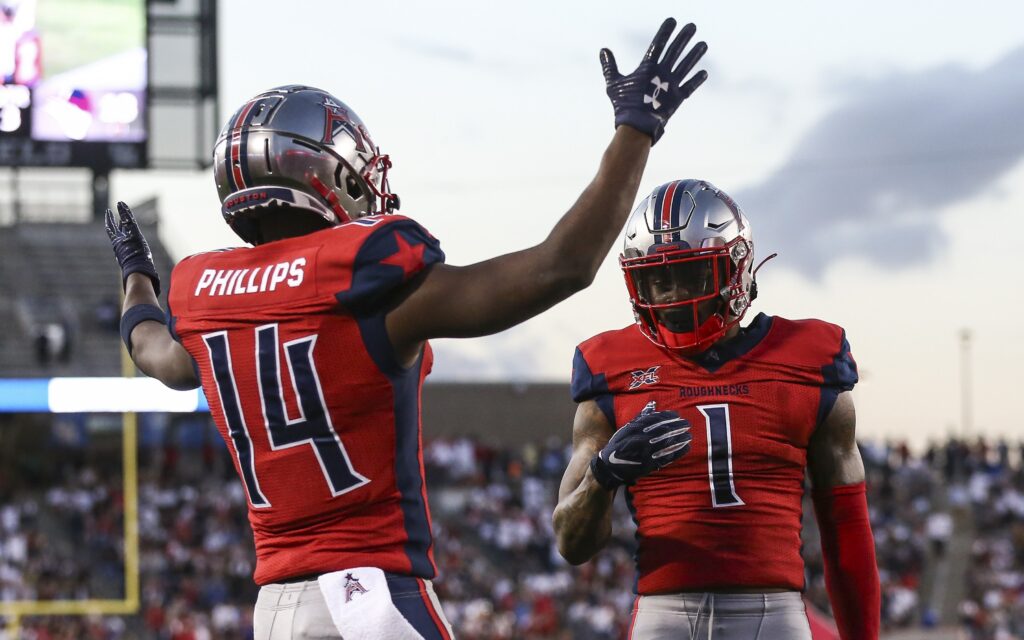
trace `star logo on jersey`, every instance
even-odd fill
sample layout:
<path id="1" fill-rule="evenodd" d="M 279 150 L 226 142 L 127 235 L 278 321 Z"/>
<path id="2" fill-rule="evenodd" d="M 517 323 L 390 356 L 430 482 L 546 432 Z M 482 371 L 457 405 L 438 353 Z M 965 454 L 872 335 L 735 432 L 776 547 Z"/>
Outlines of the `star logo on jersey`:
<path id="1" fill-rule="evenodd" d="M 631 372 L 631 381 L 629 387 L 630 390 L 635 389 L 641 386 L 645 385 L 658 383 L 660 379 L 657 372 L 660 368 L 660 364 L 646 369 L 642 369 Z"/>
<path id="2" fill-rule="evenodd" d="M 345 594 L 345 601 L 346 603 L 351 601 L 354 594 L 358 593 L 363 595 L 369 591 L 366 588 L 362 586 L 358 578 L 354 577 L 352 573 L 347 573 L 345 576 L 345 582 L 344 586 Z"/>
<path id="3" fill-rule="evenodd" d="M 409 243 L 401 233 L 395 233 L 397 247 L 396 252 L 381 260 L 380 264 L 400 267 L 403 271 L 403 279 L 407 279 L 410 274 L 420 271 L 424 266 L 423 254 L 426 247 L 423 243 L 413 245 Z"/>

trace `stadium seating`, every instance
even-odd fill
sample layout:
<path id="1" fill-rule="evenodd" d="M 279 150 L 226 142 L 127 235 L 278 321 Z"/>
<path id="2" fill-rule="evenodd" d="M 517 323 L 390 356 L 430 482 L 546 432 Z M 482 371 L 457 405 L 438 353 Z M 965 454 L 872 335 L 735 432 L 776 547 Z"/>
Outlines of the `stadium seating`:
<path id="1" fill-rule="evenodd" d="M 596 559 L 576 569 L 562 561 L 554 548 L 550 516 L 568 450 L 560 439 L 519 446 L 493 446 L 464 436 L 428 441 L 424 452 L 434 518 L 436 558 L 441 571 L 435 586 L 459 638 L 470 640 L 523 638 L 610 639 L 623 637 L 633 600 L 633 525 L 621 500 L 614 510 L 614 538 Z M 1024 556 L 1016 550 L 1024 548 L 1024 476 L 1016 450 L 979 441 L 970 445 L 954 440 L 915 456 L 902 446 L 863 446 L 883 590 L 883 623 L 888 639 L 960 626 L 964 638 L 1018 637 L 1024 630 Z M 39 637 L 218 639 L 247 638 L 254 598 L 252 542 L 246 519 L 244 498 L 230 462 L 206 414 L 144 414 L 140 427 L 140 529 L 143 610 L 139 616 L 95 618 L 26 618 L 21 623 Z M 0 484 L 0 524 L 4 541 L 0 561 L 0 598 L 114 597 L 122 587 L 120 478 L 116 432 L 101 417 L 36 415 L 4 417 L 3 433 L 31 432 L 49 446 L 31 455 L 23 453 Z M 806 512 L 807 601 L 828 612 L 813 516 Z M 934 514 L 952 514 L 953 530 L 934 522 Z"/>
<path id="2" fill-rule="evenodd" d="M 26 377 L 64 375 L 119 375 L 121 370 L 116 319 L 108 321 L 110 304 L 119 305 L 118 274 L 105 233 L 100 223 L 21 222 L 10 226 L 0 226 L 0 323 L 6 329 L 1 339 L 4 356 L 0 361 L 0 377 Z M 155 225 L 151 224 L 143 228 L 150 242 L 156 264 L 161 273 L 169 274 L 173 263 L 159 239 Z M 47 339 L 57 341 L 44 356 L 43 347 Z"/>

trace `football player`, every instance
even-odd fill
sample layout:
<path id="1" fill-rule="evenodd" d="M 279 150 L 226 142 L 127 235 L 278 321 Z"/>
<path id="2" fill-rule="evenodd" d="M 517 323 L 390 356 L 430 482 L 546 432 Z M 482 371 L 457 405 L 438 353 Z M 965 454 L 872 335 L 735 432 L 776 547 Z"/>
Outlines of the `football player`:
<path id="1" fill-rule="evenodd" d="M 751 225 L 734 201 L 707 181 L 679 180 L 658 187 L 640 203 L 627 221 L 621 265 L 637 322 L 580 343 L 573 362 L 572 393 L 578 407 L 573 427 L 573 452 L 562 481 L 553 521 L 560 553 L 573 565 L 588 561 L 605 545 L 611 533 L 611 504 L 621 486 L 637 527 L 637 595 L 629 637 L 644 640 L 708 637 L 729 640 L 764 638 L 811 638 L 802 598 L 801 520 L 805 470 L 809 471 L 825 559 L 827 588 L 842 639 L 867 640 L 879 637 L 880 593 L 873 540 L 867 509 L 864 468 L 855 440 L 855 414 L 850 392 L 859 377 L 843 328 L 817 319 L 793 320 L 759 313 L 745 328 L 740 324 L 757 294 Z"/>
<path id="2" fill-rule="evenodd" d="M 600 55 L 617 127 L 595 177 L 540 245 L 468 266 L 448 266 L 437 240 L 412 218 L 392 214 L 401 203 L 388 184 L 389 156 L 382 154 L 361 120 L 347 105 L 325 91 L 303 86 L 282 86 L 251 98 L 231 117 L 215 145 L 215 177 L 224 219 L 250 247 L 203 253 L 184 259 L 173 269 L 166 316 L 156 304 L 161 284 L 146 243 L 127 205 L 118 203 L 119 218 L 108 212 L 107 227 L 126 290 L 121 329 L 129 353 L 140 370 L 176 389 L 203 388 L 220 433 L 228 445 L 247 496 L 257 555 L 255 581 L 261 586 L 254 621 L 256 639 L 325 637 L 450 638 L 451 631 L 431 586 L 435 568 L 421 452 L 420 389 L 433 361 L 428 338 L 483 336 L 517 325 L 589 285 L 627 216 L 651 148 L 678 107 L 707 77 L 706 71 L 691 72 L 708 47 L 702 42 L 689 46 L 696 27 L 686 24 L 673 39 L 675 20 L 664 21 L 637 69 L 623 76 L 607 48 Z"/>

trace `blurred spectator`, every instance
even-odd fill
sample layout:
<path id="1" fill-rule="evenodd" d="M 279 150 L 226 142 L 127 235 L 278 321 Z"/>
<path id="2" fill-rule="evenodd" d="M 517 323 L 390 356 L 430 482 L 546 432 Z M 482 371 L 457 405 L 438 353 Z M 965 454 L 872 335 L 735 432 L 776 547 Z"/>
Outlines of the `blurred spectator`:
<path id="1" fill-rule="evenodd" d="M 97 302 L 93 310 L 94 319 L 97 326 L 102 329 L 114 332 L 119 332 L 121 312 L 120 306 L 115 298 L 110 297 L 106 297 Z"/>
<path id="2" fill-rule="evenodd" d="M 37 362 L 41 365 L 46 366 L 55 361 L 66 363 L 70 361 L 72 350 L 72 336 L 70 326 L 64 322 L 48 322 L 37 327 L 34 339 L 34 344 Z"/>
<path id="3" fill-rule="evenodd" d="M 932 550 L 932 554 L 936 559 L 944 559 L 948 545 L 953 533 L 953 519 L 950 513 L 945 511 L 935 511 L 928 515 L 926 523 L 926 531 Z"/>

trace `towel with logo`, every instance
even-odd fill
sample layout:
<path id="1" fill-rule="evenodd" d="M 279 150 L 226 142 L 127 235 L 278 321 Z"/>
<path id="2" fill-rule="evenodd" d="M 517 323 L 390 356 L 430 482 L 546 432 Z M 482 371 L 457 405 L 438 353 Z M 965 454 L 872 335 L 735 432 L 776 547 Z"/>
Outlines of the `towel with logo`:
<path id="1" fill-rule="evenodd" d="M 318 579 L 320 589 L 326 601 L 332 620 L 344 640 L 423 640 L 421 636 L 394 605 L 384 571 L 374 567 L 357 567 L 321 575 Z"/>

